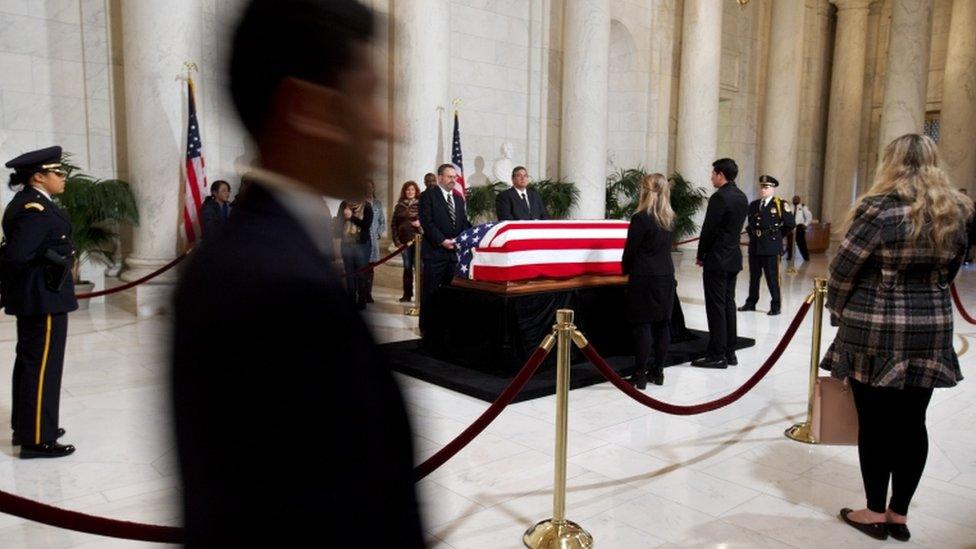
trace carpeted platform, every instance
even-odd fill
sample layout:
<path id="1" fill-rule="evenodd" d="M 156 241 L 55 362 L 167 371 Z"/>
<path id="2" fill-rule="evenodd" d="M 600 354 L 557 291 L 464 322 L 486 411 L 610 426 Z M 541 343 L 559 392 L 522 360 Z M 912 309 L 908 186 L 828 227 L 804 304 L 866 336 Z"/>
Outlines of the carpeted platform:
<path id="1" fill-rule="evenodd" d="M 511 376 L 501 377 L 495 374 L 467 368 L 431 357 L 420 346 L 420 339 L 385 344 L 381 346 L 387 353 L 395 371 L 492 403 L 497 396 L 510 382 Z M 556 354 L 554 349 L 546 361 L 528 382 L 522 392 L 514 398 L 515 403 L 555 394 L 555 370 L 553 358 Z M 707 332 L 691 330 L 695 338 L 672 344 L 668 357 L 668 364 L 673 365 L 686 363 L 704 355 L 707 339 Z M 573 389 L 593 385 L 605 381 L 601 374 L 578 354 L 574 352 L 574 361 L 571 374 L 571 385 Z M 633 368 L 633 356 L 605 357 L 610 365 L 621 375 L 629 375 Z M 737 341 L 736 350 L 753 346 L 756 340 L 740 337 Z"/>

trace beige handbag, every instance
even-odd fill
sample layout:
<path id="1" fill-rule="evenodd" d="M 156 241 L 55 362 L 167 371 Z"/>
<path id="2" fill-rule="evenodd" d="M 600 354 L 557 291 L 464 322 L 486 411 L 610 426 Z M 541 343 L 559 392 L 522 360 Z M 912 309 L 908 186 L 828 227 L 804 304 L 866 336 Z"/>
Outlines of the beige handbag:
<path id="1" fill-rule="evenodd" d="M 818 378 L 815 388 L 813 412 L 811 430 L 814 437 L 820 444 L 849 445 L 857 445 L 858 420 L 852 392 L 850 386 L 846 381 L 827 376 Z"/>

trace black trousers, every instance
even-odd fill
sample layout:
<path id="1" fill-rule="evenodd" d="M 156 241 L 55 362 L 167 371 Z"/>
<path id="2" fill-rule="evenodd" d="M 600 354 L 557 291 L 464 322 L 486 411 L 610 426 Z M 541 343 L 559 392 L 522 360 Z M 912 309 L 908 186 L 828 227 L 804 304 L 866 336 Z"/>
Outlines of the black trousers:
<path id="1" fill-rule="evenodd" d="M 771 296 L 771 310 L 780 310 L 781 306 L 781 296 L 779 282 L 779 255 L 758 255 L 749 253 L 748 258 L 750 279 L 749 294 L 745 304 L 755 306 L 759 299 L 759 288 L 760 278 L 764 276 Z"/>
<path id="2" fill-rule="evenodd" d="M 850 379 L 859 424 L 858 445 L 860 465 L 868 509 L 878 513 L 884 513 L 887 507 L 901 515 L 907 515 L 909 504 L 920 481 L 928 453 L 928 440 L 925 419 L 926 412 L 933 390 L 913 387 L 902 389 L 872 387 Z M 886 502 L 889 480 L 891 485 L 891 503 Z"/>
<path id="3" fill-rule="evenodd" d="M 67 313 L 17 317 L 17 333 L 16 358 L 13 372 L 12 385 L 13 397 L 12 402 L 11 423 L 14 433 L 27 444 L 38 444 L 56 440 L 59 426 L 59 414 L 60 394 L 67 329 Z"/>
<path id="4" fill-rule="evenodd" d="M 656 322 L 636 324 L 633 329 L 635 341 L 635 366 L 638 372 L 647 372 L 652 364 L 657 369 L 663 369 L 666 365 L 666 358 L 670 343 L 670 320 Z"/>
<path id="5" fill-rule="evenodd" d="M 707 320 L 710 338 L 707 350 L 708 357 L 716 359 L 729 357 L 733 354 L 737 337 L 736 328 L 736 318 L 735 285 L 738 272 L 712 271 L 703 271 L 703 282 Z"/>
<path id="6" fill-rule="evenodd" d="M 801 256 L 805 261 L 809 261 L 809 255 L 806 243 L 805 233 L 806 225 L 797 225 L 790 235 L 795 235 L 795 242 Z M 793 252 L 792 239 L 788 252 L 788 260 L 793 260 Z"/>
<path id="7" fill-rule="evenodd" d="M 421 334 L 423 334 L 427 325 L 427 316 L 425 313 L 425 309 L 429 311 L 427 305 L 432 297 L 436 294 L 439 288 L 450 284 L 454 276 L 455 270 L 457 264 L 456 260 L 427 260 L 422 262 L 422 283 L 421 306 L 419 322 Z"/>

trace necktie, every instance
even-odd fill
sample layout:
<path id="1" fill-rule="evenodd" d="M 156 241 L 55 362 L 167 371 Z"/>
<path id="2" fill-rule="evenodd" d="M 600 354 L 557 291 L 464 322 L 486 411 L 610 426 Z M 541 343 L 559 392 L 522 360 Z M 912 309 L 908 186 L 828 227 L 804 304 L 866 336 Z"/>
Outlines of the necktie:
<path id="1" fill-rule="evenodd" d="M 445 197 L 447 204 L 449 216 L 451 220 L 452 226 L 456 226 L 456 217 L 454 201 L 452 196 L 448 195 L 449 196 Z"/>
<path id="2" fill-rule="evenodd" d="M 768 203 L 769 199 L 764 198 L 762 201 L 761 205 L 762 209 L 765 209 L 768 205 Z"/>
<path id="3" fill-rule="evenodd" d="M 525 206 L 527 211 L 531 212 L 531 209 L 527 198 L 527 194 L 525 193 L 520 193 L 523 202 Z"/>

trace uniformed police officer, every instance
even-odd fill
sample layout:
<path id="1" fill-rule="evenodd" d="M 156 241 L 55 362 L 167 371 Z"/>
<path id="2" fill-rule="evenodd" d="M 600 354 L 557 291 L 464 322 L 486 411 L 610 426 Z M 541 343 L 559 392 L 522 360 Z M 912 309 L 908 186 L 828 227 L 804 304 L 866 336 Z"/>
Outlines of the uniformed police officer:
<path id="1" fill-rule="evenodd" d="M 65 433 L 59 426 L 60 389 L 67 330 L 67 313 L 77 309 L 71 273 L 75 253 L 71 239 L 71 226 L 67 217 L 52 200 L 52 196 L 64 191 L 66 174 L 61 165 L 62 149 L 56 146 L 24 154 L 6 163 L 5 167 L 14 169 L 9 182 L 11 189 L 20 189 L 7 207 L 2 220 L 5 241 L 0 249 L 0 301 L 7 314 L 17 316 L 17 343 L 13 379 L 13 401 L 11 419 L 14 445 L 21 445 L 20 458 L 59 457 L 74 453 L 74 446 L 61 444 L 56 440 Z"/>
<path id="2" fill-rule="evenodd" d="M 768 175 L 762 175 L 759 179 L 759 190 L 760 198 L 750 203 L 747 219 L 747 230 L 749 238 L 748 257 L 749 261 L 750 281 L 749 295 L 744 305 L 738 308 L 739 311 L 754 311 L 759 298 L 759 285 L 760 277 L 765 276 L 768 288 L 771 295 L 771 304 L 768 315 L 778 315 L 781 311 L 781 297 L 779 283 L 779 258 L 784 253 L 783 241 L 785 234 L 794 228 L 794 220 L 793 209 L 789 203 L 773 195 L 775 188 L 779 186 L 778 180 Z"/>

